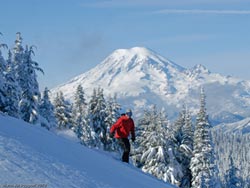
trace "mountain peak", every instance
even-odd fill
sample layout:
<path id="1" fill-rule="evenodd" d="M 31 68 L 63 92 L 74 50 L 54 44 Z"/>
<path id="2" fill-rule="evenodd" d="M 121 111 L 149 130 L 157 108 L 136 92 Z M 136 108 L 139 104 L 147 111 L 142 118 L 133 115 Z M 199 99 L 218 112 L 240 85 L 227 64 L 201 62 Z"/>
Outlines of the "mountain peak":
<path id="1" fill-rule="evenodd" d="M 211 73 L 207 68 L 202 65 L 197 65 L 190 69 L 186 69 L 168 60 L 157 53 L 144 47 L 135 47 L 128 49 L 120 49 L 116 50 L 97 66 L 66 83 L 54 89 L 54 94 L 58 91 L 63 91 L 65 98 L 73 100 L 74 92 L 76 87 L 81 84 L 85 90 L 85 93 L 90 97 L 93 89 L 99 87 L 103 88 L 106 94 L 117 95 L 121 104 L 125 104 L 133 105 L 135 109 L 140 110 L 151 104 L 156 104 L 162 107 L 169 107 L 173 113 L 168 116 L 173 118 L 183 102 L 192 107 L 194 114 L 200 100 L 196 97 L 199 95 L 199 89 L 201 85 L 207 90 L 208 96 L 208 110 L 210 107 L 211 117 L 218 122 L 225 121 L 220 116 L 224 111 L 244 117 L 249 115 L 250 107 L 244 106 L 244 110 L 239 104 L 245 104 L 250 101 L 249 92 L 250 84 L 237 84 L 239 81 L 232 78 L 228 79 L 222 75 Z M 226 106 L 225 101 L 230 101 Z M 226 118 L 231 120 L 232 116 Z M 245 97 L 240 97 L 242 94 Z"/>
<path id="2" fill-rule="evenodd" d="M 118 49 L 113 52 L 108 58 L 111 57 L 111 59 L 117 59 L 115 60 L 126 59 L 141 59 L 139 60 L 146 59 L 159 59 L 159 55 L 154 52 L 151 50 L 144 47 L 132 47 L 134 48 L 124 49 Z M 166 61 L 163 57 L 160 57 L 160 59 Z"/>
<path id="3" fill-rule="evenodd" d="M 211 73 L 204 65 L 198 64 L 196 65 L 192 68 L 188 70 L 188 75 L 192 77 L 196 77 L 202 75 L 206 75 Z"/>
<path id="4" fill-rule="evenodd" d="M 132 47 L 134 48 L 126 49 L 118 49 L 113 52 L 119 55 L 129 54 L 132 55 L 137 55 L 141 54 L 139 55 L 149 56 L 154 53 L 153 51 L 148 49 L 144 47 Z"/>
<path id="5" fill-rule="evenodd" d="M 159 94 L 162 96 L 173 93 L 176 91 L 175 87 L 171 84 L 175 78 L 181 76 L 185 76 L 184 68 L 168 60 L 156 53 L 151 50 L 144 47 L 134 47 L 129 49 L 120 49 L 116 50 L 112 53 L 98 65 L 87 72 L 83 74 L 76 77 L 64 85 L 63 87 L 71 87 L 73 88 L 80 84 L 84 85 L 84 88 L 88 89 L 91 92 L 94 86 L 97 87 L 99 86 L 106 89 L 108 94 L 115 93 L 121 97 L 130 96 L 139 96 L 143 94 L 150 93 L 154 95 Z M 69 96 L 73 95 L 72 90 L 66 93 L 65 96 Z"/>
<path id="6" fill-rule="evenodd" d="M 183 72 L 184 68 L 178 65 L 163 57 L 157 53 L 150 49 L 143 47 L 132 47 L 134 48 L 124 49 L 118 49 L 116 50 L 104 60 L 102 64 L 109 64 L 109 66 L 119 65 L 120 66 L 127 67 L 133 67 L 140 64 L 141 65 L 145 63 L 148 63 L 153 64 L 156 66 L 164 67 L 169 66 L 179 70 Z"/>
<path id="7" fill-rule="evenodd" d="M 127 54 L 132 55 L 137 55 L 150 56 L 156 53 L 151 50 L 145 47 L 131 47 L 133 48 L 125 49 L 118 49 L 113 52 L 118 55 L 123 55 Z"/>
<path id="8" fill-rule="evenodd" d="M 211 73 L 204 65 L 199 64 L 195 65 L 192 69 L 194 71 L 198 73 L 207 73 L 207 74 Z"/>

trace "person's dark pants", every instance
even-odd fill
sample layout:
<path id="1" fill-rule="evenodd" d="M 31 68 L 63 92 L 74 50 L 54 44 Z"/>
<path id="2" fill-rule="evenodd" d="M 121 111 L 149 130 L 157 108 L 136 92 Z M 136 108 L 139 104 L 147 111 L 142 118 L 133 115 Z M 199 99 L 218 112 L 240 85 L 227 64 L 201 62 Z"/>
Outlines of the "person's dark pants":
<path id="1" fill-rule="evenodd" d="M 122 161 L 125 162 L 129 163 L 129 159 L 130 147 L 130 143 L 128 138 L 121 138 L 117 140 L 119 141 L 118 142 L 120 146 L 121 146 L 123 150 Z"/>

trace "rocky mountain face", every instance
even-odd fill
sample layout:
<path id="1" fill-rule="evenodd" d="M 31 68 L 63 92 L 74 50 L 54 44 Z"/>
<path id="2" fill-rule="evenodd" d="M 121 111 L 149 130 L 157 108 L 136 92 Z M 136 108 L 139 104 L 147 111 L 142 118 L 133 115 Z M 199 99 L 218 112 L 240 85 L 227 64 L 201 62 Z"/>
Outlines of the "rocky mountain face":
<path id="1" fill-rule="evenodd" d="M 250 81 L 246 81 L 229 76 L 224 76 L 216 73 L 212 73 L 202 65 L 197 65 L 190 69 L 187 69 L 170 61 L 153 51 L 142 47 L 136 47 L 129 49 L 120 49 L 116 50 L 97 66 L 65 83 L 51 90 L 52 92 L 52 98 L 59 91 L 63 92 L 66 99 L 73 100 L 74 93 L 78 85 L 81 84 L 86 94 L 86 97 L 91 96 L 93 89 L 99 87 L 103 88 L 106 95 L 112 94 L 117 94 L 118 101 L 125 107 L 132 108 L 138 116 L 150 105 L 155 104 L 159 107 L 164 107 L 168 115 L 169 119 L 174 119 L 180 111 L 183 105 L 187 105 L 191 112 L 195 114 L 199 108 L 199 98 L 200 88 L 203 87 L 207 97 L 207 111 L 213 124 L 234 122 L 250 116 Z"/>

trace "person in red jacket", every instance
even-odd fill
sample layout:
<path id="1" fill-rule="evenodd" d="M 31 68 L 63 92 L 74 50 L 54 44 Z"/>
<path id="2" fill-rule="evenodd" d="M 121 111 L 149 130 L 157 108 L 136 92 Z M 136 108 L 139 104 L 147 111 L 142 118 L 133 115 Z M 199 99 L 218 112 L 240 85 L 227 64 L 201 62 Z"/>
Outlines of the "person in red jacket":
<path id="1" fill-rule="evenodd" d="M 132 117 L 132 113 L 131 109 L 128 109 L 125 114 L 124 116 L 124 114 L 119 118 L 115 124 L 114 123 L 110 129 L 111 138 L 114 135 L 120 145 L 122 146 L 123 150 L 122 161 L 127 163 L 129 162 L 130 144 L 128 137 L 131 132 L 131 138 L 134 143 L 135 139 L 135 127 L 133 119 L 130 117 Z"/>

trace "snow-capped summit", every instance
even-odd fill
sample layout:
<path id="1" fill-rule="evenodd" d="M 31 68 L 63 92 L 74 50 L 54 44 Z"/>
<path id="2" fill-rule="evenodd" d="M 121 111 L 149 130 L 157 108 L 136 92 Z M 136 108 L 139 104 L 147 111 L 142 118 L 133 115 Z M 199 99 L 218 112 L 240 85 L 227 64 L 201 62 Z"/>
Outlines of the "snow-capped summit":
<path id="1" fill-rule="evenodd" d="M 116 61 L 121 63 L 122 62 L 133 63 L 137 64 L 135 63 L 141 64 L 151 60 L 157 64 L 162 65 L 160 66 L 165 66 L 167 65 L 175 67 L 181 70 L 185 69 L 184 68 L 172 62 L 171 62 L 158 54 L 152 50 L 148 49 L 144 47 L 134 47 L 130 49 L 120 49 L 116 50 L 102 62 L 105 63 L 110 62 L 114 63 L 113 62 L 109 60 L 116 60 Z M 125 66 L 128 66 L 130 64 L 125 64 Z"/>
<path id="2" fill-rule="evenodd" d="M 207 106 L 208 112 L 212 120 L 217 123 L 224 122 L 230 122 L 240 120 L 250 115 L 250 99 L 250 81 L 246 81 L 210 72 L 207 68 L 202 65 L 197 65 L 191 69 L 187 69 L 169 60 L 149 49 L 142 47 L 135 47 L 128 49 L 120 49 L 116 50 L 95 67 L 88 71 L 74 78 L 68 82 L 57 87 L 52 90 L 52 95 L 59 91 L 63 91 L 64 95 L 67 99 L 73 100 L 73 96 L 79 83 L 85 89 L 86 96 L 90 96 L 95 88 L 99 87 L 103 88 L 106 94 L 117 94 L 118 101 L 123 105 L 131 108 L 138 112 L 142 112 L 149 105 L 155 104 L 160 107 L 165 107 L 169 117 L 174 119 L 185 103 L 190 108 L 192 112 L 196 112 L 199 108 L 199 96 L 200 86 L 204 87 L 207 97 Z"/>
<path id="3" fill-rule="evenodd" d="M 210 74 L 211 72 L 204 66 L 200 64 L 195 65 L 192 69 L 191 67 L 190 71 L 193 75 L 194 74 Z"/>
<path id="4" fill-rule="evenodd" d="M 143 94 L 147 94 L 150 90 L 152 93 L 164 95 L 170 93 L 172 93 L 176 90 L 171 83 L 172 78 L 176 78 L 180 74 L 184 74 L 183 70 L 185 70 L 184 68 L 166 59 L 154 52 L 148 49 L 141 47 L 135 47 L 130 49 L 120 49 L 116 50 L 110 55 L 102 62 L 98 65 L 89 71 L 77 77 L 70 81 L 70 85 L 74 88 L 68 90 L 68 84 L 64 84 L 57 89 L 63 88 L 65 95 L 70 98 L 72 97 L 73 93 L 72 93 L 78 84 L 82 84 L 85 89 L 92 91 L 93 87 L 102 87 L 108 93 L 117 93 L 121 97 L 134 96 L 139 96 Z"/>

